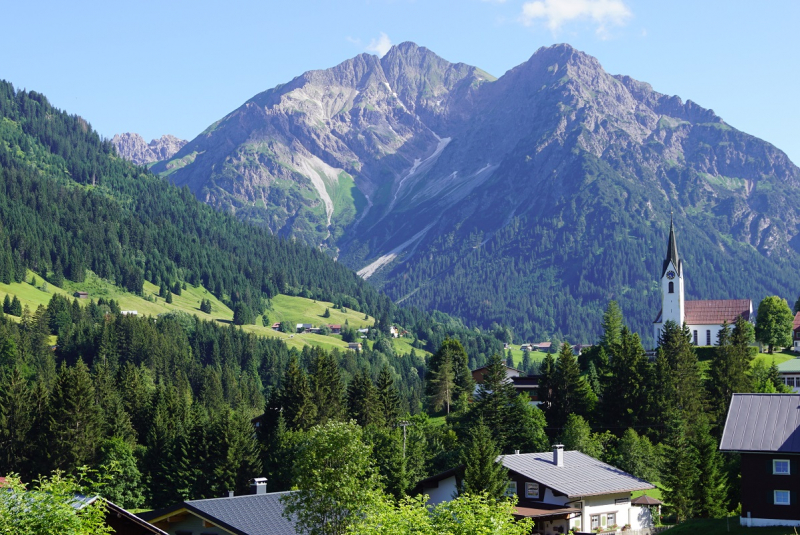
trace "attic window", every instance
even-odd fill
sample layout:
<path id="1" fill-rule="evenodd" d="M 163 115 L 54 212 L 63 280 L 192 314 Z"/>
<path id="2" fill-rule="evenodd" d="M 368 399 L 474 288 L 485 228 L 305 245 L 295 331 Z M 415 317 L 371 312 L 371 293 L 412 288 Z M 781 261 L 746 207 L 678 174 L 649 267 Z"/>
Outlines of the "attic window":
<path id="1" fill-rule="evenodd" d="M 773 475 L 790 475 L 790 461 L 782 459 L 774 459 L 773 462 Z"/>
<path id="2" fill-rule="evenodd" d="M 526 482 L 525 491 L 525 497 L 530 498 L 538 499 L 540 496 L 539 484 L 535 482 Z"/>

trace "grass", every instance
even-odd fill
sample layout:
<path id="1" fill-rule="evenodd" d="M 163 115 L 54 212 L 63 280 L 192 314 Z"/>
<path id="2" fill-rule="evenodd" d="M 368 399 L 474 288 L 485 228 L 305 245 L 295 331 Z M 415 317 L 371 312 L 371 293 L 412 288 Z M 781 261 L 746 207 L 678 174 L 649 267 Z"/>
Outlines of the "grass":
<path id="1" fill-rule="evenodd" d="M 654 481 L 650 482 L 657 488 L 649 490 L 643 491 L 633 491 L 631 494 L 631 500 L 645 494 L 653 498 L 663 501 L 662 491 L 664 490 L 662 485 L 659 482 Z"/>
<path id="2" fill-rule="evenodd" d="M 749 528 L 740 526 L 738 516 L 719 519 L 698 519 L 688 520 L 666 531 L 670 535 L 695 534 L 712 535 L 732 534 L 761 535 L 796 535 L 794 528 L 788 527 L 751 527 Z"/>
<path id="3" fill-rule="evenodd" d="M 520 345 L 515 345 L 509 344 L 509 348 L 511 351 L 514 362 L 515 367 L 520 368 L 523 359 L 524 353 L 520 348 Z M 539 362 L 543 360 L 547 354 L 543 352 L 537 351 L 533 351 L 529 353 L 529 357 L 532 362 Z M 504 350 L 503 357 L 507 357 L 508 350 Z"/>

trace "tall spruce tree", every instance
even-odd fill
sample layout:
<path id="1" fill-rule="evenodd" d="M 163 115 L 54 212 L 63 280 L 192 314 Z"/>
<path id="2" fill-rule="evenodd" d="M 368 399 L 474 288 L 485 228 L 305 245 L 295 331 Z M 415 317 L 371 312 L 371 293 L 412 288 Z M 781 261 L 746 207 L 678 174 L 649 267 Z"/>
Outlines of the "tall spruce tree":
<path id="1" fill-rule="evenodd" d="M 30 466 L 32 455 L 31 433 L 34 420 L 38 416 L 31 411 L 35 408 L 30 389 L 19 367 L 8 369 L 0 368 L 0 473 L 6 474 L 10 473 L 25 474 Z"/>
<path id="2" fill-rule="evenodd" d="M 456 390 L 455 373 L 451 355 L 448 353 L 444 353 L 437 363 L 437 368 L 429 370 L 426 379 L 426 388 L 429 398 L 429 402 L 434 411 L 440 411 L 444 408 L 449 415 L 451 406 L 454 399 Z"/>
<path id="3" fill-rule="evenodd" d="M 715 347 L 708 375 L 707 389 L 709 396 L 711 422 L 715 427 L 717 438 L 721 435 L 730 402 L 733 394 L 752 391 L 752 381 L 750 372 L 753 356 L 750 350 L 750 344 L 753 340 L 753 326 L 740 316 L 735 322 L 732 332 L 728 325 L 724 324 L 718 335 L 717 346 Z"/>
<path id="4" fill-rule="evenodd" d="M 345 387 L 342 380 L 337 360 L 333 352 L 328 352 L 321 348 L 317 347 L 313 349 L 313 355 L 311 363 L 311 384 L 314 402 L 317 408 L 316 422 L 322 424 L 330 420 L 339 421 L 344 417 L 345 409 Z"/>
<path id="5" fill-rule="evenodd" d="M 723 458 L 719 449 L 719 443 L 711 433 L 711 429 L 704 416 L 692 426 L 692 436 L 691 441 L 692 447 L 697 456 L 697 472 L 702 475 L 697 480 L 694 489 L 694 515 L 704 518 L 720 518 L 726 515 L 729 510 L 727 501 L 728 495 L 728 481 Z"/>
<path id="6" fill-rule="evenodd" d="M 605 384 L 602 391 L 606 391 L 610 394 L 602 398 L 600 411 L 607 427 L 617 434 L 621 434 L 625 429 L 637 426 L 644 420 L 647 407 L 647 393 L 645 380 L 648 373 L 648 362 L 638 334 L 630 332 L 627 327 L 623 327 L 617 341 L 610 346 L 609 375 L 605 377 Z"/>
<path id="7" fill-rule="evenodd" d="M 501 462 L 497 462 L 500 451 L 493 439 L 491 430 L 484 423 L 480 418 L 470 431 L 468 441 L 461 454 L 461 462 L 465 466 L 462 493 L 476 495 L 483 494 L 496 500 L 502 499 L 506 491 L 508 479 L 508 472 Z"/>
<path id="8" fill-rule="evenodd" d="M 380 404 L 380 409 L 382 413 L 384 424 L 388 426 L 393 426 L 396 422 L 400 414 L 400 409 L 401 399 L 397 387 L 395 386 L 393 377 L 388 367 L 384 365 L 379 374 L 378 379 L 376 384 L 378 400 Z"/>
<path id="9" fill-rule="evenodd" d="M 377 390 L 371 379 L 369 373 L 365 370 L 357 372 L 348 386 L 348 397 L 350 417 L 363 427 L 370 425 L 375 425 L 380 426 L 384 424 L 383 413 Z"/>
<path id="10" fill-rule="evenodd" d="M 695 421 L 703 411 L 702 400 L 703 391 L 697 357 L 691 342 L 691 336 L 687 325 L 679 326 L 674 322 L 668 320 L 664 325 L 659 341 L 659 348 L 662 352 L 668 366 L 672 378 L 669 382 L 668 401 L 668 407 L 678 410 L 686 421 Z"/>
<path id="11" fill-rule="evenodd" d="M 49 450 L 51 468 L 70 472 L 80 466 L 93 463 L 102 438 L 102 414 L 97 404 L 89 370 L 80 358 L 73 368 L 62 363 L 48 404 Z"/>
<path id="12" fill-rule="evenodd" d="M 545 413 L 550 427 L 558 429 L 564 427 L 570 414 L 576 414 L 586 417 L 591 413 L 594 396 L 585 380 L 581 377 L 579 365 L 571 347 L 568 343 L 563 343 L 555 366 L 555 370 L 550 379 L 551 396 L 549 406 Z"/>
<path id="13" fill-rule="evenodd" d="M 469 367 L 468 356 L 461 343 L 457 340 L 447 338 L 442 343 L 438 351 L 428 359 L 428 368 L 427 372 L 426 393 L 430 399 L 436 398 L 435 406 L 442 407 L 446 406 L 449 414 L 449 407 L 451 402 L 459 398 L 462 394 L 471 395 L 474 385 Z M 442 366 L 447 367 L 449 371 L 443 374 L 439 371 Z"/>
<path id="14" fill-rule="evenodd" d="M 663 446 L 664 458 L 662 476 L 662 481 L 664 485 L 664 497 L 666 502 L 670 504 L 675 512 L 678 522 L 691 518 L 695 510 L 695 490 L 701 474 L 698 469 L 698 456 L 696 450 L 689 440 L 686 421 L 680 416 L 676 416 L 669 424 L 667 438 Z"/>
<path id="15" fill-rule="evenodd" d="M 298 358 L 293 355 L 290 360 L 282 381 L 280 396 L 280 402 L 287 425 L 292 430 L 302 430 L 309 429 L 316 421 L 317 408 L 313 399 L 313 393 L 306 373 L 300 368 Z"/>

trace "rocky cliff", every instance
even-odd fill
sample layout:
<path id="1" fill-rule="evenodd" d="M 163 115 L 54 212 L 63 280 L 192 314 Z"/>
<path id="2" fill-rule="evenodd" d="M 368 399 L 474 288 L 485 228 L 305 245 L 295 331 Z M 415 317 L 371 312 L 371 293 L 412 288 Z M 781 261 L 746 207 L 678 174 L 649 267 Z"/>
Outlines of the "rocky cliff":
<path id="1" fill-rule="evenodd" d="M 112 143 L 120 156 L 139 165 L 145 165 L 160 161 L 169 159 L 181 149 L 188 142 L 171 135 L 163 135 L 161 138 L 152 140 L 149 144 L 138 134 L 134 133 L 124 133 L 115 135 L 112 139 Z"/>

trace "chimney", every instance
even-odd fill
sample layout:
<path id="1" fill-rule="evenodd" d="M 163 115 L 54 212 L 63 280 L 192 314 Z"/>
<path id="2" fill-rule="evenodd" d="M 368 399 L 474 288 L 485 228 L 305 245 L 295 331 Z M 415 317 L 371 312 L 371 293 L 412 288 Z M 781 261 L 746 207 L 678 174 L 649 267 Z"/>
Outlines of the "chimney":
<path id="1" fill-rule="evenodd" d="M 229 490 L 228 492 L 228 496 L 226 496 L 230 498 L 234 497 L 234 492 L 233 490 Z"/>
<path id="2" fill-rule="evenodd" d="M 554 464 L 558 467 L 564 467 L 564 453 L 562 444 L 557 444 L 553 446 L 553 460 Z"/>
<path id="3" fill-rule="evenodd" d="M 515 450 L 515 455 L 519 455 L 520 454 L 520 450 Z"/>
<path id="4" fill-rule="evenodd" d="M 262 477 L 258 478 L 254 478 L 251 483 L 250 489 L 252 495 L 262 495 L 267 493 L 267 478 Z"/>

